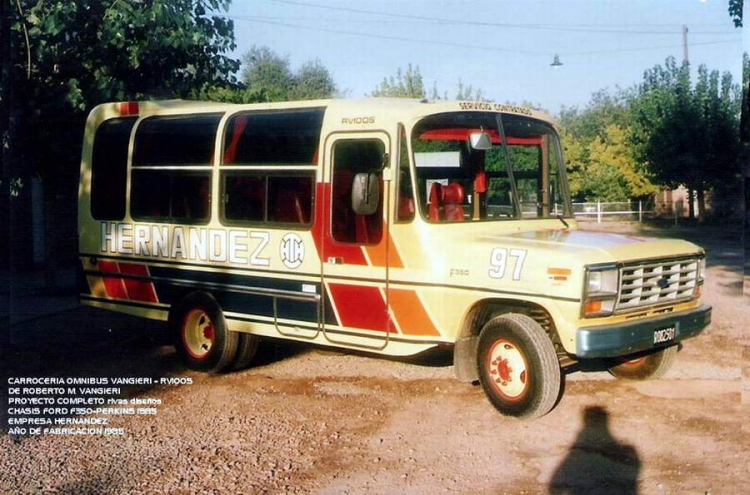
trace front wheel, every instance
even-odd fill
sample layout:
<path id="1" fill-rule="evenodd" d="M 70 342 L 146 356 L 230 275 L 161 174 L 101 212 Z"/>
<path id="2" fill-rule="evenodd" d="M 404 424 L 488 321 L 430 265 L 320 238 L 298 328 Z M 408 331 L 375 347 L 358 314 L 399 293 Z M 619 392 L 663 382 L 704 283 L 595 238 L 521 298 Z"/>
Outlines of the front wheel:
<path id="1" fill-rule="evenodd" d="M 667 372 L 674 362 L 677 354 L 678 348 L 677 344 L 654 352 L 644 353 L 617 358 L 612 366 L 608 368 L 609 373 L 618 378 L 633 380 L 641 380 L 656 379 L 661 377 Z"/>
<path id="2" fill-rule="evenodd" d="M 519 314 L 507 314 L 493 318 L 482 328 L 479 338 L 477 359 L 480 381 L 484 390 L 490 401 L 501 414 L 521 418 L 532 418 L 541 416 L 549 412 L 554 406 L 560 393 L 562 382 L 560 366 L 554 347 L 549 337 L 539 324 L 530 317 Z"/>
<path id="3" fill-rule="evenodd" d="M 224 371 L 231 365 L 237 352 L 238 342 L 238 334 L 229 330 L 220 306 L 211 295 L 201 292 L 195 292 L 188 295 L 173 307 L 170 313 L 169 322 L 170 332 L 177 352 L 188 367 L 195 370 L 217 373 Z"/>

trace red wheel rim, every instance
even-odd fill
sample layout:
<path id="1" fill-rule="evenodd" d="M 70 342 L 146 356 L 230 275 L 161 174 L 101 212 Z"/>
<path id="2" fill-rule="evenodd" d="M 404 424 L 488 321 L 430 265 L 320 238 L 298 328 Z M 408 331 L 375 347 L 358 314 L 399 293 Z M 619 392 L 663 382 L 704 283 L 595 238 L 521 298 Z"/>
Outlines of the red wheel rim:
<path id="1" fill-rule="evenodd" d="M 646 356 L 643 356 L 629 360 L 626 360 L 622 361 L 621 366 L 632 368 L 638 367 L 639 366 L 643 364 L 646 360 Z"/>
<path id="2" fill-rule="evenodd" d="M 528 390 L 529 378 L 529 372 L 527 363 L 523 354 L 515 343 L 504 339 L 499 339 L 492 346 L 487 355 L 486 367 L 489 381 L 497 393 L 510 402 L 515 402 L 523 399 Z"/>
<path id="3" fill-rule="evenodd" d="M 213 346 L 215 341 L 215 332 L 213 323 L 209 316 L 202 309 L 193 309 L 184 317 L 182 328 L 182 336 L 185 349 L 192 358 L 200 359 L 205 358 Z"/>

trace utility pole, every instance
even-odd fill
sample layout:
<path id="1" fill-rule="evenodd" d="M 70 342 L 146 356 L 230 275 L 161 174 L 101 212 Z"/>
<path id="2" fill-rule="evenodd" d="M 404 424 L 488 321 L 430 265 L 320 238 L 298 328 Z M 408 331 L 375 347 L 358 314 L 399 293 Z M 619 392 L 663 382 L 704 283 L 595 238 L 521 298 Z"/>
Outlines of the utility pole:
<path id="1" fill-rule="evenodd" d="M 704 191 L 696 191 L 688 187 L 688 197 L 689 209 L 690 213 L 689 215 L 691 219 L 695 218 L 695 208 L 696 196 L 702 196 Z M 689 64 L 688 43 L 688 27 L 684 24 L 682 29 L 683 39 L 683 64 Z M 699 206 L 701 200 L 699 198 Z M 702 217 L 701 215 L 700 221 L 702 221 Z M 700 206 L 699 211 L 701 210 Z"/>
<path id="2" fill-rule="evenodd" d="M 684 25 L 683 26 L 683 58 L 685 62 L 689 62 L 688 51 L 688 27 Z"/>

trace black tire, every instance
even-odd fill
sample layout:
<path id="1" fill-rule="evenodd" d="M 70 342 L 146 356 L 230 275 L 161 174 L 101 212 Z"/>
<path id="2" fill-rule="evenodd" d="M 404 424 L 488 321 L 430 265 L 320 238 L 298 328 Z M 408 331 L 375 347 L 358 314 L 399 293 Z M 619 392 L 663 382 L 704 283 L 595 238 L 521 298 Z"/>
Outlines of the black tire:
<path id="1" fill-rule="evenodd" d="M 608 369 L 609 373 L 618 378 L 632 380 L 642 380 L 657 379 L 663 376 L 671 367 L 674 362 L 677 355 L 678 349 L 678 345 L 675 345 L 655 351 L 626 356 L 613 360 L 613 365 Z"/>
<path id="2" fill-rule="evenodd" d="M 219 373 L 229 368 L 233 361 L 237 352 L 238 340 L 238 333 L 229 331 L 221 307 L 211 295 L 203 292 L 193 292 L 171 308 L 169 319 L 169 326 L 172 339 L 178 354 L 186 365 L 191 369 L 213 373 Z"/>
<path id="3" fill-rule="evenodd" d="M 258 336 L 242 332 L 238 332 L 238 345 L 236 355 L 232 364 L 231 369 L 237 371 L 247 368 L 255 356 L 257 352 L 259 341 L 260 340 Z"/>
<path id="4" fill-rule="evenodd" d="M 518 418 L 532 418 L 542 416 L 550 411 L 556 403 L 561 391 L 562 381 L 560 365 L 552 342 L 542 327 L 530 317 L 519 314 L 505 314 L 492 319 L 483 327 L 479 336 L 477 359 L 480 381 L 489 400 L 501 414 Z"/>

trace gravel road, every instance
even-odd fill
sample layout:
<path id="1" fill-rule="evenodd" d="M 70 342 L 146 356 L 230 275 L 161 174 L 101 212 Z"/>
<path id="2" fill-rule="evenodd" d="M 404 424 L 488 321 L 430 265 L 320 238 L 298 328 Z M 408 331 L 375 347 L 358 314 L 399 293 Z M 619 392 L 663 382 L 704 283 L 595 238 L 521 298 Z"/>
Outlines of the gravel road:
<path id="1" fill-rule="evenodd" d="M 191 383 L 124 386 L 116 399 L 152 401 L 156 415 L 111 415 L 107 427 L 123 429 L 120 435 L 15 435 L 4 429 L 0 436 L 0 493 L 186 493 L 405 493 L 546 493 L 743 494 L 750 475 L 750 443 L 747 424 L 748 376 L 750 306 L 743 292 L 743 248 L 736 229 L 718 228 L 646 230 L 636 225 L 606 225 L 607 229 L 631 233 L 685 237 L 707 247 L 710 259 L 704 300 L 714 307 L 712 326 L 698 338 L 686 342 L 675 365 L 662 380 L 639 383 L 617 381 L 599 370 L 567 373 L 564 397 L 551 413 L 537 420 L 521 422 L 498 415 L 478 387 L 455 381 L 449 355 L 434 354 L 415 361 L 400 361 L 264 341 L 254 368 L 217 377 L 184 370 L 171 348 L 164 345 L 163 325 L 83 307 L 25 322 L 26 343 L 7 354 L 7 364 L 15 377 L 117 377 L 189 378 Z M 8 420 L 5 394 L 0 419 Z"/>

